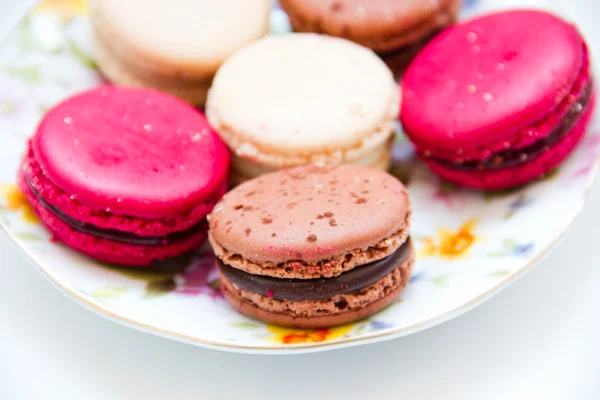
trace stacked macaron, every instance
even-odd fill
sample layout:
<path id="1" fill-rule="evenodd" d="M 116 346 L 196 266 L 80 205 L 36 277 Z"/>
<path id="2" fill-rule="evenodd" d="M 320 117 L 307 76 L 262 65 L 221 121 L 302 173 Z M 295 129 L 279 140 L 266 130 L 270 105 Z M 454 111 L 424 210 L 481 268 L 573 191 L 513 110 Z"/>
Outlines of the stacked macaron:
<path id="1" fill-rule="evenodd" d="M 268 174 L 240 185 L 224 196 L 209 216 L 209 239 L 217 256 L 223 293 L 232 306 L 242 313 L 271 323 L 299 327 L 319 327 L 341 324 L 363 318 L 380 310 L 394 301 L 407 285 L 414 260 L 414 254 L 409 235 L 411 210 L 407 192 L 401 182 L 385 172 L 360 166 L 344 165 L 323 167 L 313 166 L 299 167 Z"/>
<path id="2" fill-rule="evenodd" d="M 461 4 L 461 0 L 440 0 L 434 1 L 410 0 L 280 0 L 281 6 L 288 14 L 295 31 L 323 33 L 351 40 L 377 52 L 393 71 L 399 74 L 428 40 L 455 21 Z"/>
<path id="3" fill-rule="evenodd" d="M 522 185 L 546 174 L 562 162 L 572 151 L 584 135 L 594 109 L 595 94 L 590 66 L 590 58 L 586 44 L 574 26 L 548 13 L 538 11 L 518 10 L 492 14 L 457 25 L 443 32 L 421 52 L 407 70 L 402 83 L 405 95 L 401 118 L 405 131 L 416 145 L 419 154 L 435 172 L 445 179 L 463 186 L 490 190 L 503 189 Z"/>
<path id="4" fill-rule="evenodd" d="M 41 220 L 58 240 L 91 257 L 121 265 L 158 267 L 174 258 L 195 250 L 205 241 L 207 232 L 206 216 L 226 190 L 229 156 L 227 149 L 207 123 L 203 115 L 178 99 L 150 90 L 102 87 L 75 96 L 57 105 L 45 115 L 31 141 L 19 174 L 19 185 Z"/>
<path id="5" fill-rule="evenodd" d="M 360 164 L 384 170 L 390 165 L 393 128 L 399 112 L 400 92 L 389 69 L 372 51 L 347 40 L 312 34 L 288 34 L 261 39 L 237 52 L 219 69 L 209 94 L 206 108 L 207 118 L 233 152 L 232 182 L 236 184 L 277 169 L 312 164 Z"/>
<path id="6" fill-rule="evenodd" d="M 193 104 L 202 106 L 214 75 L 219 66 L 238 49 L 268 33 L 268 17 L 270 5 L 268 0 L 229 0 L 225 1 L 203 0 L 171 0 L 167 2 L 160 0 L 89 0 L 90 17 L 92 24 L 96 60 L 103 74 L 112 82 L 122 85 L 153 88 L 173 94 Z"/>

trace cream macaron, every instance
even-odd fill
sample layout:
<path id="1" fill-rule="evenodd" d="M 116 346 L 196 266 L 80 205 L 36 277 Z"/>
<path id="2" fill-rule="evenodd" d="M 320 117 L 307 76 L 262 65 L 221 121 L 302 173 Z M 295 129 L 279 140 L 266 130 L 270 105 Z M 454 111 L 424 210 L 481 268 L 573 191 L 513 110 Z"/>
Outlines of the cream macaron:
<path id="1" fill-rule="evenodd" d="M 203 105 L 214 74 L 222 63 L 237 50 L 265 35 L 268 31 L 270 0 L 225 0 L 221 1 L 207 0 L 88 0 L 91 19 L 96 60 L 103 74 L 112 82 L 122 85 L 153 88 L 170 93 L 196 105 Z"/>
<path id="2" fill-rule="evenodd" d="M 237 52 L 218 70 L 208 95 L 206 110 L 209 121 L 233 152 L 232 183 L 236 184 L 278 169 L 302 165 L 357 164 L 384 170 L 389 167 L 394 124 L 398 116 L 400 103 L 400 91 L 391 72 L 373 51 L 344 39 L 309 33 L 293 33 L 263 38 Z"/>

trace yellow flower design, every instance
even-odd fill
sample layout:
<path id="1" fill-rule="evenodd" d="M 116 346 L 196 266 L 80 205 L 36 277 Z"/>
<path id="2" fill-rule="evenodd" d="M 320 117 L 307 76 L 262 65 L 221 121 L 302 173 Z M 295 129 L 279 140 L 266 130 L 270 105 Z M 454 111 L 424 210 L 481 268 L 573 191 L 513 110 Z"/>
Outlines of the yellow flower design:
<path id="1" fill-rule="evenodd" d="M 0 186 L 0 194 L 4 200 L 7 208 L 14 211 L 21 211 L 21 218 L 25 221 L 29 223 L 37 223 L 39 222 L 37 217 L 28 203 L 24 195 L 19 190 L 16 185 L 12 184 L 4 184 Z"/>
<path id="2" fill-rule="evenodd" d="M 268 339 L 276 343 L 287 344 L 310 343 L 318 342 L 322 342 L 339 338 L 344 336 L 350 332 L 354 328 L 355 324 L 348 324 L 330 328 L 310 329 L 300 329 L 286 328 L 274 325 L 268 325 L 267 327 L 271 334 Z"/>
<path id="3" fill-rule="evenodd" d="M 85 15 L 88 13 L 87 0 L 44 0 L 37 5 L 32 11 L 34 14 L 48 12 L 53 12 L 59 15 L 65 22 L 76 16 L 81 15 Z"/>
<path id="4" fill-rule="evenodd" d="M 480 238 L 475 235 L 473 231 L 479 221 L 475 219 L 471 219 L 462 225 L 457 232 L 444 228 L 438 229 L 437 240 L 433 238 L 429 237 L 424 238 L 422 245 L 418 252 L 418 258 L 427 258 L 437 256 L 441 258 L 451 260 L 468 256 L 468 251 Z"/>

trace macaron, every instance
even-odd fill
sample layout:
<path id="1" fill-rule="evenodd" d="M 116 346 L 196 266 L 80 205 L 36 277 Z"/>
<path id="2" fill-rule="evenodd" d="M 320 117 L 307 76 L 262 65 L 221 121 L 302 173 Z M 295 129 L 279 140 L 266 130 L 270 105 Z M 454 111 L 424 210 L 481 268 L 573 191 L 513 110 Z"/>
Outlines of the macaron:
<path id="1" fill-rule="evenodd" d="M 158 267 L 181 255 L 195 250 L 205 241 L 207 233 L 206 216 L 226 190 L 229 159 L 227 148 L 208 124 L 204 116 L 189 105 L 169 95 L 146 89 L 121 88 L 105 86 L 75 95 L 49 110 L 43 118 L 30 142 L 18 176 L 19 186 L 44 225 L 51 231 L 55 239 L 78 251 L 96 259 L 122 265 L 144 267 Z"/>
<path id="2" fill-rule="evenodd" d="M 230 0 L 224 1 L 202 0 L 172 0 L 168 2 L 161 0 L 89 0 L 89 8 L 92 27 L 95 58 L 102 73 L 111 81 L 120 85 L 152 88 L 170 93 L 197 106 L 204 105 L 212 79 L 219 66 L 238 49 L 268 33 L 269 0 Z"/>
<path id="3" fill-rule="evenodd" d="M 232 171 L 232 183 L 238 183 L 278 169 L 311 164 L 358 164 L 385 170 L 390 165 L 392 135 L 399 111 L 400 91 L 389 69 L 372 51 L 347 40 L 314 34 L 292 34 L 267 37 L 257 41 L 234 54 L 218 71 L 209 93 L 206 109 L 208 120 L 233 152 Z"/>
<path id="4" fill-rule="evenodd" d="M 398 75 L 422 47 L 429 40 L 443 29 L 455 22 L 461 4 L 461 0 L 440 0 L 436 1 L 406 0 L 280 0 L 281 7 L 287 12 L 294 30 L 298 32 L 310 32 L 323 33 L 348 39 L 374 50 Z"/>
<path id="5" fill-rule="evenodd" d="M 491 14 L 453 26 L 435 38 L 415 59 L 403 77 L 404 99 L 401 120 L 404 130 L 416 146 L 418 153 L 436 174 L 455 184 L 477 189 L 497 190 L 520 186 L 543 176 L 558 166 L 573 150 L 584 135 L 594 109 L 595 93 L 587 45 L 575 26 L 549 13 L 530 10 L 515 10 Z"/>
<path id="6" fill-rule="evenodd" d="M 223 294 L 232 306 L 241 313 L 273 324 L 305 328 L 332 326 L 357 320 L 375 313 L 393 302 L 408 284 L 415 256 L 409 236 L 411 208 L 406 189 L 397 179 L 385 172 L 361 166 L 342 165 L 337 166 L 303 166 L 271 173 L 243 183 L 224 196 L 209 216 L 209 239 L 216 254 Z"/>

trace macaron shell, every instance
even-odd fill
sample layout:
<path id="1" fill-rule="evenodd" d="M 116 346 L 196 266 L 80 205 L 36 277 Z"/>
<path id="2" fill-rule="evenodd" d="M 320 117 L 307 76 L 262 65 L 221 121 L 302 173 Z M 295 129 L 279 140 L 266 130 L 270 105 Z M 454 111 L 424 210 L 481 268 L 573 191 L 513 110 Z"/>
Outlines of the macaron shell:
<path id="1" fill-rule="evenodd" d="M 325 167 L 299 167 L 265 175 L 241 185 L 224 196 L 209 217 L 211 235 L 218 245 L 231 252 L 258 263 L 263 262 L 277 263 L 293 260 L 301 260 L 312 263 L 343 255 L 349 252 L 373 246 L 404 229 L 410 206 L 405 187 L 396 179 L 385 172 L 358 166 L 345 165 Z"/>
<path id="2" fill-rule="evenodd" d="M 96 34 L 93 38 L 94 57 L 102 74 L 111 82 L 117 85 L 142 88 L 149 87 L 175 96 L 191 104 L 198 105 L 204 105 L 206 101 L 207 96 L 212 80 L 212 75 L 207 76 L 183 78 L 183 74 L 179 72 L 166 70 L 158 71 L 154 74 L 145 73 L 140 68 L 125 62 L 123 58 L 120 56 L 110 47 L 113 43 L 107 43 L 107 40 Z"/>
<path id="3" fill-rule="evenodd" d="M 407 70 L 403 80 L 405 101 L 401 116 L 403 125 L 408 134 L 419 143 L 454 150 L 461 146 L 467 148 L 509 138 L 520 130 L 532 125 L 552 112 L 572 90 L 572 86 L 581 73 L 585 57 L 585 44 L 575 27 L 548 13 L 536 11 L 521 10 L 492 14 L 451 27 L 436 37 L 415 59 Z"/>
<path id="4" fill-rule="evenodd" d="M 119 55 L 143 69 L 154 69 L 170 74 L 177 71 L 184 76 L 212 75 L 223 61 L 238 49 L 268 33 L 268 20 L 270 8 L 269 0 L 231 0 L 225 1 L 203 0 L 171 0 L 166 8 L 164 0 L 89 0 L 90 12 L 95 29 L 99 30 L 111 41 Z M 131 56 L 132 49 L 136 56 L 134 61 Z"/>
<path id="5" fill-rule="evenodd" d="M 422 37 L 437 27 L 445 25 L 453 20 L 459 1 L 455 0 L 440 0 L 435 2 L 418 0 L 347 0 L 343 1 L 335 0 L 280 0 L 281 7 L 288 12 L 295 29 L 317 31 L 332 35 L 346 38 L 378 51 L 388 51 Z"/>
<path id="6" fill-rule="evenodd" d="M 63 242 L 70 247 L 80 252 L 98 260 L 126 266 L 132 266 L 145 267 L 150 265 L 152 261 L 169 259 L 199 248 L 206 239 L 206 229 L 201 230 L 184 240 L 168 244 L 164 246 L 147 246 L 131 245 L 95 237 L 75 230 L 66 224 L 42 205 L 28 187 L 23 174 L 21 174 L 19 180 L 19 186 L 41 221 L 52 233 L 55 239 Z"/>
<path id="7" fill-rule="evenodd" d="M 365 289 L 358 292 L 337 296 L 328 301 L 317 302 L 305 301 L 295 302 L 274 300 L 264 296 L 256 295 L 246 291 L 234 288 L 221 274 L 222 293 L 231 305 L 240 313 L 272 324 L 300 328 L 318 328 L 339 325 L 363 319 L 380 311 L 396 300 L 406 287 L 409 282 L 414 263 L 414 252 L 410 259 L 379 281 Z M 352 308 L 325 315 L 321 315 L 323 310 L 332 308 L 331 303 L 337 308 L 336 301 L 343 300 Z M 304 315 L 297 315 L 296 312 L 303 312 Z"/>
<path id="8" fill-rule="evenodd" d="M 299 166 L 309 164 L 329 164 L 317 158 L 305 160 L 300 157 L 296 158 L 292 157 L 277 160 L 267 155 L 259 154 L 251 159 L 242 157 L 233 153 L 231 167 L 230 182 L 232 186 L 236 186 L 247 180 L 255 178 L 268 173 L 274 172 L 282 168 Z M 384 171 L 388 170 L 391 164 L 392 142 L 391 138 L 378 145 L 354 149 L 346 155 L 340 155 L 341 157 L 329 163 L 338 164 L 350 164 L 366 166 Z"/>
<path id="9" fill-rule="evenodd" d="M 215 193 L 214 197 L 210 198 L 184 213 L 170 217 L 158 219 L 145 219 L 108 213 L 104 210 L 93 209 L 79 202 L 76 197 L 66 193 L 52 183 L 43 173 L 38 163 L 34 158 L 30 150 L 24 161 L 22 170 L 27 175 L 34 190 L 49 204 L 55 207 L 72 219 L 92 225 L 99 228 L 110 229 L 131 233 L 138 236 L 151 236 L 156 237 L 179 231 L 183 231 L 201 222 L 212 209 L 228 188 L 226 183 Z"/>
<path id="10" fill-rule="evenodd" d="M 391 136 L 393 124 L 399 112 L 400 92 L 392 74 L 383 62 L 371 51 L 347 40 L 313 34 L 287 34 L 264 38 L 237 52 L 221 67 L 215 77 L 207 102 L 207 116 L 211 124 L 235 152 L 248 158 L 256 154 L 271 154 L 284 157 L 336 154 L 361 146 L 363 142 L 374 137 L 383 141 Z"/>
<path id="11" fill-rule="evenodd" d="M 188 105 L 172 97 L 155 91 L 112 87 L 107 86 L 92 90 L 68 99 L 48 112 L 40 124 L 32 142 L 33 153 L 48 178 L 59 188 L 90 207 L 112 213 L 145 218 L 163 218 L 183 213 L 212 197 L 226 180 L 229 163 L 229 152 L 201 114 Z"/>
<path id="12" fill-rule="evenodd" d="M 430 160 L 426 160 L 430 168 L 442 178 L 459 185 L 476 189 L 493 190 L 499 190 L 519 186 L 541 177 L 555 168 L 567 158 L 584 136 L 595 108 L 595 99 L 593 99 L 584 113 L 568 135 L 557 144 L 549 149 L 540 156 L 519 166 L 491 171 L 461 171 L 443 166 Z"/>

